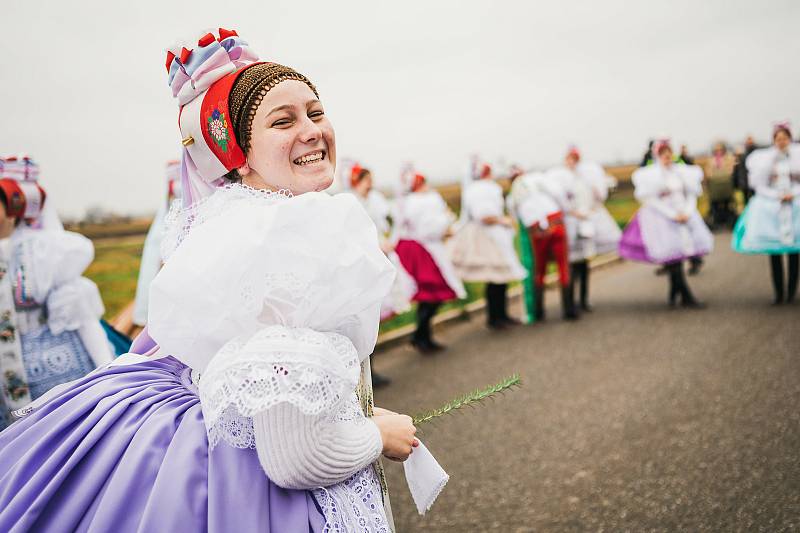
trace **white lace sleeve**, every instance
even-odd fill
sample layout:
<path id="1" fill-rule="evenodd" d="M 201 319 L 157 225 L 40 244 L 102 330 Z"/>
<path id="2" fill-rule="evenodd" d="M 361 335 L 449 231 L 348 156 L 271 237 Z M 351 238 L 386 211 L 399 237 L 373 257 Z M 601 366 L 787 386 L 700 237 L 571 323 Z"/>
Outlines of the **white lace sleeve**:
<path id="1" fill-rule="evenodd" d="M 336 333 L 322 333 L 306 328 L 271 326 L 259 331 L 248 339 L 237 339 L 226 344 L 210 362 L 199 383 L 200 398 L 211 448 L 223 440 L 234 447 L 255 447 L 267 475 L 277 484 L 289 488 L 308 488 L 328 485 L 342 480 L 376 459 L 383 448 L 377 426 L 365 418 L 359 409 L 352 410 L 352 402 L 360 371 L 359 355 L 348 338 Z"/>

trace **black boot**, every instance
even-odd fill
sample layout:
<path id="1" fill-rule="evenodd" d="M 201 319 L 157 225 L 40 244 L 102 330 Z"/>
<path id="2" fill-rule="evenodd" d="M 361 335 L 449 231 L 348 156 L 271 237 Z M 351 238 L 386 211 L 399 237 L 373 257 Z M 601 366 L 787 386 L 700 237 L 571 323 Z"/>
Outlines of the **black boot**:
<path id="1" fill-rule="evenodd" d="M 782 255 L 770 255 L 771 270 L 771 274 L 774 292 L 774 300 L 773 305 L 781 305 L 784 299 L 783 272 Z"/>
<path id="2" fill-rule="evenodd" d="M 536 286 L 534 290 L 535 294 L 535 300 L 534 317 L 536 322 L 540 322 L 545 320 L 545 315 L 544 298 L 545 290 L 543 286 Z"/>
<path id="3" fill-rule="evenodd" d="M 485 291 L 486 299 L 487 325 L 490 329 L 501 330 L 506 327 L 502 319 L 504 313 L 503 306 L 503 293 L 504 286 L 499 284 L 487 283 Z"/>
<path id="4" fill-rule="evenodd" d="M 522 325 L 521 321 L 508 315 L 508 299 L 507 294 L 508 288 L 508 284 L 501 284 L 499 292 L 499 304 L 498 309 L 501 321 L 507 326 L 512 326 Z"/>
<path id="5" fill-rule="evenodd" d="M 687 273 L 691 276 L 697 275 L 700 271 L 703 265 L 703 259 L 700 257 L 693 257 L 689 259 L 690 263 L 690 267 Z"/>
<path id="6" fill-rule="evenodd" d="M 679 293 L 679 288 L 680 284 L 678 271 L 675 266 L 680 266 L 679 262 L 667 265 L 663 267 L 669 275 L 669 303 L 670 307 L 674 307 Z"/>
<path id="7" fill-rule="evenodd" d="M 583 311 L 588 312 L 592 312 L 592 307 L 588 301 L 589 278 L 590 270 L 588 260 L 581 263 L 580 276 L 580 306 Z"/>
<path id="8" fill-rule="evenodd" d="M 682 307 L 696 309 L 704 309 L 706 305 L 696 300 L 689 288 L 683 272 L 683 267 L 682 263 L 676 263 L 676 279 L 678 283 L 678 291 L 681 297 L 681 303 Z"/>
<path id="9" fill-rule="evenodd" d="M 798 284 L 798 277 L 800 265 L 800 254 L 796 253 L 788 254 L 788 284 L 786 298 L 787 303 L 793 302 L 797 292 Z"/>
<path id="10" fill-rule="evenodd" d="M 431 325 L 431 321 L 438 307 L 438 303 L 424 302 L 419 302 L 417 310 L 417 328 L 412 338 L 411 344 L 419 351 L 424 354 L 432 354 L 445 348 L 432 340 Z"/>
<path id="11" fill-rule="evenodd" d="M 578 314 L 575 306 L 573 290 L 571 285 L 562 288 L 561 292 L 562 296 L 562 315 L 565 320 L 574 320 L 578 319 Z"/>

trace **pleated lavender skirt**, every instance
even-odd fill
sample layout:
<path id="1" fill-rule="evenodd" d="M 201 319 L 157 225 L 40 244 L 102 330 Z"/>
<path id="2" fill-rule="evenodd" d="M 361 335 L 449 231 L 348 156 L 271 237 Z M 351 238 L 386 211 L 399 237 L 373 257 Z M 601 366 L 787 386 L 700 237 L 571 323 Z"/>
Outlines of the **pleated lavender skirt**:
<path id="1" fill-rule="evenodd" d="M 296 532 L 321 531 L 325 522 L 313 497 L 309 491 L 281 489 L 269 480 L 261 469 L 254 449 L 234 449 L 223 442 L 209 452 L 199 399 L 189 377 L 188 368 L 172 357 L 135 364 L 101 369 L 77 381 L 22 420 L 0 432 L 0 532 L 60 532 L 71 531 L 114 532 Z"/>
<path id="2" fill-rule="evenodd" d="M 624 230 L 619 245 L 619 256 L 630 260 L 658 264 L 666 264 L 706 255 L 713 250 L 713 236 L 698 213 L 693 213 L 685 226 L 672 221 L 652 207 L 645 206 L 638 210 Z"/>

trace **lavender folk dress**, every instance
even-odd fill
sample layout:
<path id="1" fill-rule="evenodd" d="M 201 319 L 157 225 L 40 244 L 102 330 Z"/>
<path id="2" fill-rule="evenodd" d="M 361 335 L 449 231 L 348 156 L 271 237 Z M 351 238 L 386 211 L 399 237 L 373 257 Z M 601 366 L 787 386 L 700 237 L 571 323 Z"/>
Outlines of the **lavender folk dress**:
<path id="1" fill-rule="evenodd" d="M 149 326 L 126 355 L 80 379 L 54 389 L 32 404 L 25 416 L 0 434 L 0 532 L 223 532 L 390 531 L 380 480 L 380 469 L 369 463 L 335 485 L 301 490 L 279 487 L 265 472 L 252 424 L 275 404 L 292 404 L 325 418 L 345 417 L 355 423 L 368 424 L 357 398 L 360 371 L 375 342 L 381 301 L 393 282 L 393 268 L 379 248 L 375 231 L 363 210 L 353 198 L 333 198 L 319 192 L 285 199 L 241 186 L 228 186 L 215 193 L 192 214 L 193 225 L 152 285 Z M 255 337 L 281 349 L 245 350 Z M 305 342 L 302 338 L 335 339 L 337 345 Z"/>

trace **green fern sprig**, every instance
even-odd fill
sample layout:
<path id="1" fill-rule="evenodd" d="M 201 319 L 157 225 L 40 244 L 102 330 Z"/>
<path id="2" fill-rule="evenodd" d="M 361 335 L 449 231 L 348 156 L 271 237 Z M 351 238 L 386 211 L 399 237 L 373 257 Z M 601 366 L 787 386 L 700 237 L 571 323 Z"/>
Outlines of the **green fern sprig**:
<path id="1" fill-rule="evenodd" d="M 478 389 L 462 396 L 456 398 L 448 402 L 439 408 L 413 416 L 413 424 L 417 426 L 424 424 L 442 416 L 450 414 L 457 410 L 467 407 L 473 407 L 475 404 L 480 403 L 498 394 L 503 393 L 513 388 L 521 385 L 521 376 L 517 373 L 493 385 L 489 386 L 482 389 Z"/>

